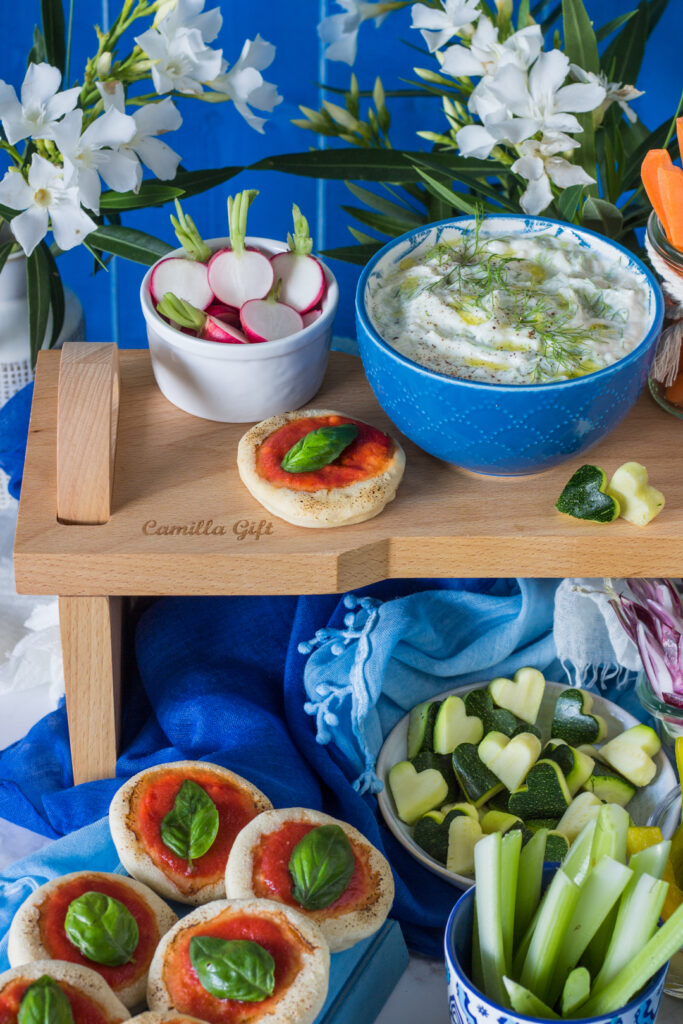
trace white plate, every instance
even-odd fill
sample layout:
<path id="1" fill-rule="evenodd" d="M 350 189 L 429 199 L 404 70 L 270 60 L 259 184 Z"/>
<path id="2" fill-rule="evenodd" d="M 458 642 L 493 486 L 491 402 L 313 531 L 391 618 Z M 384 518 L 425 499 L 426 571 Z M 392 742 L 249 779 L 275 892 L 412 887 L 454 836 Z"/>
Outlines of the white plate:
<path id="1" fill-rule="evenodd" d="M 413 840 L 411 828 L 398 818 L 387 782 L 388 772 L 395 763 L 406 759 L 409 714 L 405 714 L 386 738 L 378 756 L 376 771 L 385 788 L 378 794 L 379 807 L 386 824 L 400 843 L 424 866 L 456 887 L 469 887 L 474 879 L 450 871 L 443 865 L 430 856 Z M 664 752 L 660 750 L 655 759 L 658 769 L 655 778 L 647 787 L 638 790 L 626 808 L 636 824 L 644 826 L 659 803 L 677 783 L 674 771 Z M 593 711 L 606 719 L 609 739 L 638 723 L 637 719 L 619 706 L 594 693 Z M 545 742 L 550 736 L 550 729 L 556 697 L 570 687 L 563 684 L 547 681 L 544 699 L 536 723 L 541 730 Z M 481 682 L 443 692 L 431 699 L 442 700 L 453 694 L 462 696 L 473 690 L 483 688 Z"/>

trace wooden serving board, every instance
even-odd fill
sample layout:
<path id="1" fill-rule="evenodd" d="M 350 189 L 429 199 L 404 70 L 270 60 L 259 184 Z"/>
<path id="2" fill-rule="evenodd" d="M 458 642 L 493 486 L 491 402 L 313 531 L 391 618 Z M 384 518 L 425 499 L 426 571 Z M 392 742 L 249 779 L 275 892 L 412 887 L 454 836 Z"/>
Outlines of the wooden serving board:
<path id="1" fill-rule="evenodd" d="M 395 499 L 379 517 L 359 525 L 323 530 L 295 527 L 269 515 L 252 497 L 239 480 L 235 461 L 237 442 L 249 425 L 216 423 L 187 415 L 168 402 L 156 388 L 147 351 L 120 352 L 120 402 L 110 519 L 99 525 L 67 525 L 57 521 L 57 395 L 60 353 L 40 353 L 15 549 L 16 582 L 19 592 L 68 595 L 275 594 L 342 592 L 388 577 L 526 576 L 530 577 L 683 575 L 683 475 L 680 471 L 683 427 L 645 395 L 624 423 L 589 454 L 538 476 L 522 478 L 479 477 L 439 461 L 401 437 L 407 456 L 406 474 Z M 624 461 L 635 460 L 647 465 L 651 481 L 666 494 L 667 507 L 649 527 L 639 528 L 620 520 L 607 526 L 577 521 L 556 512 L 553 504 L 573 469 L 589 459 L 612 473 Z M 396 433 L 368 386 L 359 359 L 333 352 L 323 388 L 312 404 L 342 411 Z M 85 457 L 77 463 L 76 485 L 95 450 L 95 429 L 90 421 L 78 441 Z"/>

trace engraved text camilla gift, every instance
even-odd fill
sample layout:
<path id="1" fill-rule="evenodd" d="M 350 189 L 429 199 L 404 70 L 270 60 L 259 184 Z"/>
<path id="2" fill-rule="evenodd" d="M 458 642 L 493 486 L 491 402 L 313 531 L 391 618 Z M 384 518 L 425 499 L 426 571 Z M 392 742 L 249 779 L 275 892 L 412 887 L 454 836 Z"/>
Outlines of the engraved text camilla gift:
<path id="1" fill-rule="evenodd" d="M 159 524 L 154 518 L 144 522 L 142 526 L 142 533 L 148 536 L 223 536 L 232 532 L 240 542 L 249 536 L 258 541 L 261 536 L 273 534 L 273 521 L 262 520 L 258 522 L 246 520 L 238 520 L 231 527 L 215 522 L 211 519 L 194 521 L 188 524 Z"/>

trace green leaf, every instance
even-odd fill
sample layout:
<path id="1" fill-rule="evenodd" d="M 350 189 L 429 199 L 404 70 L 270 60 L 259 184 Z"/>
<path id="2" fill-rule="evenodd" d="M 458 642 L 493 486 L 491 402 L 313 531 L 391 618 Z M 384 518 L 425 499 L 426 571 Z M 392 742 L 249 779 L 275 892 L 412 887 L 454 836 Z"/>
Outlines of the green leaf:
<path id="1" fill-rule="evenodd" d="M 321 255 L 329 259 L 335 259 L 355 265 L 364 266 L 379 250 L 383 244 L 380 240 L 375 243 L 367 243 L 354 246 L 343 246 L 332 249 L 322 251 Z"/>
<path id="2" fill-rule="evenodd" d="M 669 0 L 650 0 L 648 11 L 648 37 L 650 36 L 669 4 Z"/>
<path id="3" fill-rule="evenodd" d="M 281 462 L 281 468 L 290 473 L 298 473 L 318 470 L 334 461 L 354 440 L 358 433 L 358 427 L 351 422 L 334 426 L 322 427 L 308 432 L 288 450 Z"/>
<path id="4" fill-rule="evenodd" d="M 139 941 L 139 929 L 134 916 L 122 902 L 101 892 L 88 891 L 70 902 L 64 922 L 64 929 L 68 938 L 86 958 L 98 964 L 115 967 L 131 962 Z"/>
<path id="5" fill-rule="evenodd" d="M 514 213 L 519 213 L 519 203 L 511 200 L 503 194 L 502 189 L 498 186 L 491 184 L 482 177 L 477 177 L 470 180 L 464 178 L 463 182 L 478 196 L 486 197 L 492 201 L 493 207 L 500 206 Z M 415 162 L 418 168 L 426 168 L 435 170 L 439 173 L 443 173 L 442 169 L 434 161 L 433 156 L 426 156 Z M 454 176 L 457 181 L 457 171 Z M 509 170 L 506 177 L 510 177 Z M 491 173 L 500 173 L 495 171 Z"/>
<path id="6" fill-rule="evenodd" d="M 337 900 L 346 889 L 354 872 L 355 862 L 352 848 L 346 833 L 339 825 L 333 824 L 316 827 L 308 832 L 293 849 L 289 863 L 289 870 L 293 883 L 292 895 L 306 910 L 315 910 L 327 907 Z"/>
<path id="7" fill-rule="evenodd" d="M 413 164 L 426 156 L 422 151 L 411 151 L 346 148 L 325 149 L 271 156 L 251 166 L 250 170 L 276 170 L 296 175 L 326 179 L 387 182 L 398 184 L 420 181 L 420 173 Z M 493 176 L 507 169 L 491 160 L 458 157 L 448 154 L 430 154 L 430 161 L 453 178 L 463 179 Z"/>
<path id="8" fill-rule="evenodd" d="M 617 81 L 627 84 L 633 84 L 637 81 L 645 51 L 648 35 L 648 7 L 647 0 L 641 0 L 634 16 L 613 39 L 602 55 L 601 66 L 611 81 Z"/>
<path id="9" fill-rule="evenodd" d="M 0 245 L 0 272 L 1 272 L 14 246 L 14 241 L 9 241 Z"/>
<path id="10" fill-rule="evenodd" d="M 600 68 L 596 36 L 593 27 L 582 0 L 563 0 L 562 5 L 564 36 L 564 49 L 571 62 L 578 65 L 587 71 L 597 73 Z"/>
<path id="11" fill-rule="evenodd" d="M 671 124 L 668 118 L 654 130 L 628 154 L 622 182 L 622 190 L 627 191 L 637 186 L 640 180 L 641 164 L 647 152 L 653 148 L 663 148 Z"/>
<path id="12" fill-rule="evenodd" d="M 608 22 L 595 32 L 598 43 L 604 41 L 611 33 L 615 31 L 632 18 L 636 12 L 636 8 L 626 13 L 618 16 Z"/>
<path id="13" fill-rule="evenodd" d="M 556 205 L 561 218 L 569 222 L 573 222 L 576 213 L 583 193 L 584 185 L 572 185 L 562 191 L 559 197 L 556 201 Z"/>
<path id="14" fill-rule="evenodd" d="M 45 43 L 47 61 L 64 73 L 66 49 L 65 38 L 65 23 L 62 0 L 41 0 L 41 9 L 43 32 Z"/>
<path id="15" fill-rule="evenodd" d="M 44 342 L 50 309 L 51 293 L 51 271 L 46 252 L 47 246 L 41 242 L 26 260 L 27 292 L 29 311 L 29 328 L 31 367 L 35 366 L 38 352 Z"/>
<path id="16" fill-rule="evenodd" d="M 209 936 L 194 936 L 190 942 L 190 959 L 203 988 L 218 999 L 232 999 L 244 1002 L 259 1002 L 272 996 L 275 986 L 275 963 L 272 955 L 258 943 L 248 940 L 226 940 Z"/>
<path id="17" fill-rule="evenodd" d="M 179 170 L 170 184 L 174 187 L 182 190 L 184 197 L 190 197 L 215 187 L 232 178 L 246 168 L 240 166 L 231 166 L 221 168 L 191 171 Z"/>
<path id="18" fill-rule="evenodd" d="M 591 196 L 586 201 L 583 208 L 582 217 L 583 225 L 589 229 L 605 235 L 610 238 L 618 238 L 623 226 L 623 214 L 615 205 L 602 199 Z"/>
<path id="19" fill-rule="evenodd" d="M 205 854 L 211 847 L 217 835 L 219 826 L 219 815 L 216 806 L 206 791 L 194 781 L 186 779 L 182 784 L 175 799 L 174 806 L 161 821 L 161 838 L 166 846 L 192 866 L 192 862 Z"/>
<path id="20" fill-rule="evenodd" d="M 468 215 L 475 215 L 477 211 L 476 205 L 462 194 L 456 193 L 454 190 L 443 184 L 420 169 L 420 176 L 424 182 L 429 192 L 450 206 Z"/>
<path id="21" fill-rule="evenodd" d="M 52 348 L 56 342 L 62 329 L 65 312 L 65 300 L 62 280 L 54 256 L 46 244 L 45 249 L 45 257 L 49 268 L 50 278 L 50 303 L 52 314 L 52 328 L 48 347 Z"/>
<path id="22" fill-rule="evenodd" d="M 371 191 L 350 182 L 346 182 L 346 186 L 355 197 L 373 209 L 387 214 L 404 223 L 407 229 L 419 226 L 423 223 L 423 219 L 419 213 L 410 207 L 395 203 Z"/>
<path id="23" fill-rule="evenodd" d="M 116 225 L 102 225 L 88 235 L 86 240 L 89 245 L 98 250 L 112 253 L 129 260 L 149 266 L 172 251 L 172 247 L 166 243 L 152 236 L 140 231 Z"/>
<path id="24" fill-rule="evenodd" d="M 47 975 L 43 975 L 27 987 L 21 999 L 17 1017 L 18 1024 L 74 1024 L 74 1019 L 70 1004 L 66 995 L 56 982 Z"/>
<path id="25" fill-rule="evenodd" d="M 413 227 L 422 223 L 422 219 L 417 219 L 415 223 L 407 223 L 402 219 L 398 219 L 387 214 L 383 214 L 347 205 L 342 205 L 342 210 L 354 217 L 363 224 L 389 237 L 394 237 L 403 233 Z"/>
<path id="26" fill-rule="evenodd" d="M 533 23 L 530 20 L 531 17 L 530 12 L 530 4 L 529 0 L 521 0 L 518 11 L 517 20 L 517 29 L 520 30 Z"/>
<path id="27" fill-rule="evenodd" d="M 151 180 L 145 180 L 137 193 L 131 191 L 123 192 L 117 192 L 110 190 L 103 192 L 100 197 L 100 209 L 105 210 L 127 210 L 161 205 L 184 194 L 182 188 Z"/>
<path id="28" fill-rule="evenodd" d="M 33 44 L 27 59 L 27 65 L 33 63 L 38 64 L 47 61 L 46 42 L 40 29 L 36 24 L 33 34 Z"/>

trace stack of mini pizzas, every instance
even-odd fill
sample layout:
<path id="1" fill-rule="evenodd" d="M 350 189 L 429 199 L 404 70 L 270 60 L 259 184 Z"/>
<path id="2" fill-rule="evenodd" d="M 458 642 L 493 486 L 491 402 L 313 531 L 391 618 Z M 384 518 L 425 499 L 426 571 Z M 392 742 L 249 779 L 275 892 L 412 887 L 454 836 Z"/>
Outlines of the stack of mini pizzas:
<path id="1" fill-rule="evenodd" d="M 136 1013 L 135 1024 L 183 1024 L 194 1021 L 231 1024 L 313 1024 L 327 997 L 330 953 L 348 948 L 381 928 L 393 903 L 394 885 L 388 861 L 352 826 L 305 807 L 274 810 L 268 798 L 248 781 L 223 767 L 204 762 L 184 761 L 156 766 L 133 777 L 119 789 L 109 809 L 111 834 L 122 865 L 129 875 L 84 870 L 56 878 L 37 888 L 18 910 L 10 929 L 8 951 L 11 969 L 0 976 L 0 1020 L 12 1024 L 30 1024 L 39 1016 L 43 1024 L 118 1024 Z M 196 908 L 180 918 L 162 897 Z"/>

